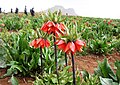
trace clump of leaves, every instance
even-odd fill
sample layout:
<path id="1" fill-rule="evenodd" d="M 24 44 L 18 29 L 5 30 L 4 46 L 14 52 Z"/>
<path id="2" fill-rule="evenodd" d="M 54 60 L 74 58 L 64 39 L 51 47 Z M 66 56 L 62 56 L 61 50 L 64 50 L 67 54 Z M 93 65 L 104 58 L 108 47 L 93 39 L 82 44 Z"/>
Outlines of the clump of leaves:
<path id="1" fill-rule="evenodd" d="M 99 76 L 101 84 L 104 85 L 119 85 L 120 83 L 120 61 L 116 61 L 115 63 L 116 69 L 116 73 L 113 71 L 106 58 L 105 58 L 103 62 L 99 62 L 98 64 L 98 68 L 95 70 L 95 74 Z"/>
<path id="2" fill-rule="evenodd" d="M 97 75 L 91 75 L 85 70 L 83 71 L 81 71 L 82 76 L 84 80 L 81 82 L 81 85 L 100 85 L 99 76 Z"/>
<path id="3" fill-rule="evenodd" d="M 108 43 L 107 41 L 103 39 L 104 40 L 94 39 L 96 40 L 91 40 L 89 43 L 89 51 L 95 54 L 100 54 L 98 55 L 105 54 L 112 52 L 112 51 L 114 47 L 115 46 L 111 43 Z"/>
<path id="4" fill-rule="evenodd" d="M 72 73 L 67 71 L 69 70 L 68 69 L 71 67 L 69 66 L 65 66 L 67 67 L 63 68 L 63 70 L 59 71 L 59 78 L 57 78 L 57 75 L 53 73 L 47 74 L 49 73 L 45 73 L 41 76 L 40 74 L 37 78 L 36 76 L 36 79 L 34 82 L 34 85 L 72 85 L 72 81 L 73 81 L 72 77 Z M 80 85 L 80 79 L 79 72 L 75 74 L 77 74 L 76 81 L 77 79 L 77 85 Z M 59 84 L 58 82 L 59 79 Z"/>

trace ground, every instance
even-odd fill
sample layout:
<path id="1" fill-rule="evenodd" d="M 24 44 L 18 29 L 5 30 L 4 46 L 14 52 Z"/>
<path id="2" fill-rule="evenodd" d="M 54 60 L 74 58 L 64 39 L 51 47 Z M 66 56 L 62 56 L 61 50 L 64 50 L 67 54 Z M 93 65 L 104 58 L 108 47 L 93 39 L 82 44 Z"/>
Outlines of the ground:
<path id="1" fill-rule="evenodd" d="M 102 61 L 105 57 L 103 56 L 94 55 L 92 54 L 93 55 L 81 56 L 76 56 L 75 59 L 75 67 L 79 69 L 79 70 L 83 70 L 83 69 L 88 71 L 88 72 L 92 74 L 93 72 L 94 74 L 94 69 L 96 68 L 98 64 L 97 61 Z M 110 55 L 107 55 L 106 57 L 107 59 L 114 70 L 114 63 L 116 60 L 120 60 L 120 53 L 114 53 Z M 32 85 L 32 82 L 30 82 L 34 79 L 28 78 L 18 78 L 19 80 L 19 85 Z M 9 81 L 8 83 L 9 79 L 9 77 L 8 77 L 4 79 L 0 79 L 0 85 L 11 85 Z M 0 69 L 0 76 L 4 74 L 6 71 L 6 69 Z"/>
<path id="2" fill-rule="evenodd" d="M 32 85 L 32 83 L 33 79 L 31 78 L 27 78 L 17 77 L 18 81 L 19 81 L 19 85 Z M 10 77 L 6 77 L 8 78 L 0 79 L 0 85 L 11 85 L 10 81 Z M 6 69 L 0 69 L 0 76 L 6 73 Z"/>
<path id="3" fill-rule="evenodd" d="M 115 70 L 114 66 L 114 62 L 117 60 L 120 60 L 120 53 L 113 53 L 113 54 L 105 56 L 91 55 L 84 56 L 80 57 L 76 57 L 75 59 L 76 63 L 76 67 L 80 70 L 84 70 L 83 69 L 88 71 L 88 72 L 92 74 L 93 72 L 94 74 L 94 69 L 97 68 L 98 62 L 99 61 L 103 61 L 105 57 L 106 59 L 107 57 L 107 59 L 109 63 L 112 67 L 113 70 Z"/>

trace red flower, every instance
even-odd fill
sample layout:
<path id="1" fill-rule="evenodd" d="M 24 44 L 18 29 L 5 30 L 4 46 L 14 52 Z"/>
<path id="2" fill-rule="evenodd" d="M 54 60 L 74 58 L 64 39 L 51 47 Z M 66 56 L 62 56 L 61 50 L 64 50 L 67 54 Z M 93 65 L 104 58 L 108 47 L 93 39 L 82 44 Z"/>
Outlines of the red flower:
<path id="1" fill-rule="evenodd" d="M 109 25 L 112 23 L 109 21 L 108 24 Z"/>
<path id="2" fill-rule="evenodd" d="M 57 40 L 55 43 L 57 46 L 58 44 L 58 48 L 64 51 L 65 51 L 65 48 L 67 44 L 66 45 L 65 41 L 61 40 Z"/>
<path id="3" fill-rule="evenodd" d="M 35 40 L 33 40 L 30 44 L 30 46 L 34 46 L 34 48 L 37 48 L 38 47 L 36 38 Z"/>
<path id="4" fill-rule="evenodd" d="M 85 44 L 86 43 L 81 40 L 76 40 L 75 42 L 71 42 L 65 43 L 66 42 L 62 40 L 58 40 L 55 44 L 59 46 L 57 47 L 62 50 L 66 53 L 72 52 L 73 55 L 76 51 L 80 51 L 81 52 L 82 51 L 82 47 L 87 45 Z"/>
<path id="5" fill-rule="evenodd" d="M 109 26 L 112 22 L 112 21 L 111 19 L 108 23 Z"/>
<path id="6" fill-rule="evenodd" d="M 113 22 L 113 20 L 110 20 L 110 22 Z"/>
<path id="7" fill-rule="evenodd" d="M 73 55 L 76 51 L 75 44 L 72 42 L 68 42 L 68 43 L 65 48 L 65 51 L 63 51 L 67 53 L 72 52 Z"/>
<path id="8" fill-rule="evenodd" d="M 45 40 L 45 47 L 49 47 L 50 46 L 50 42 L 47 40 Z"/>
<path id="9" fill-rule="evenodd" d="M 33 46 L 35 48 L 39 48 L 42 47 L 40 48 L 49 47 L 50 46 L 50 42 L 48 40 L 41 38 L 33 40 L 30 44 L 30 46 Z"/>
<path id="10" fill-rule="evenodd" d="M 64 31 L 65 33 L 65 28 L 64 24 L 60 23 L 61 24 L 57 24 L 56 28 L 57 26 L 57 32 L 61 34 L 62 36 Z M 57 33 L 56 34 L 55 32 L 56 36 L 58 36 Z"/>
<path id="11" fill-rule="evenodd" d="M 85 44 L 86 43 L 81 40 L 76 40 L 75 42 L 76 50 L 80 51 L 81 52 L 82 51 L 82 47 L 87 45 Z"/>
<path id="12" fill-rule="evenodd" d="M 41 28 L 41 30 L 45 32 L 49 32 L 51 29 L 51 28 L 55 27 L 55 24 L 53 22 L 49 21 L 46 23 L 45 22 Z"/>
<path id="13" fill-rule="evenodd" d="M 51 33 L 56 34 L 54 35 L 58 37 L 59 34 L 64 34 L 61 32 L 65 30 L 65 27 L 62 23 L 58 24 L 59 23 L 55 24 L 54 22 L 50 21 L 49 21 L 44 24 L 43 25 L 41 28 L 41 30 L 48 33 L 49 34 L 53 34 Z"/>

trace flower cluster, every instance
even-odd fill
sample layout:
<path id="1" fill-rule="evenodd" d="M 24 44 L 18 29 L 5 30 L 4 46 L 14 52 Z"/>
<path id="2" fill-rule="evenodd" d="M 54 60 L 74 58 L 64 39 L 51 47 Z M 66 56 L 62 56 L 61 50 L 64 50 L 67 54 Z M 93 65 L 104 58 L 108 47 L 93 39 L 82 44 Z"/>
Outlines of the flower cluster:
<path id="1" fill-rule="evenodd" d="M 50 46 L 50 42 L 48 40 L 41 38 L 37 39 L 34 39 L 30 44 L 30 46 L 33 46 L 35 48 L 39 48 L 42 47 L 40 48 L 49 47 Z"/>
<path id="2" fill-rule="evenodd" d="M 54 44 L 58 45 L 58 48 L 62 50 L 66 53 L 72 52 L 73 55 L 76 51 L 80 51 L 81 52 L 82 51 L 82 47 L 87 45 L 85 43 L 85 42 L 81 40 L 79 40 L 68 42 L 67 43 L 63 40 L 59 40 Z"/>
<path id="3" fill-rule="evenodd" d="M 110 25 L 113 21 L 111 19 L 109 22 L 108 20 L 108 25 Z"/>
<path id="4" fill-rule="evenodd" d="M 57 38 L 59 34 L 63 34 L 64 30 L 65 32 L 65 27 L 62 23 L 58 24 L 57 22 L 55 25 L 55 23 L 51 21 L 47 21 L 49 22 L 44 23 L 42 27 L 41 26 L 41 30 L 48 33 L 49 34 L 53 34 L 51 33 L 55 34 L 55 35 Z"/>

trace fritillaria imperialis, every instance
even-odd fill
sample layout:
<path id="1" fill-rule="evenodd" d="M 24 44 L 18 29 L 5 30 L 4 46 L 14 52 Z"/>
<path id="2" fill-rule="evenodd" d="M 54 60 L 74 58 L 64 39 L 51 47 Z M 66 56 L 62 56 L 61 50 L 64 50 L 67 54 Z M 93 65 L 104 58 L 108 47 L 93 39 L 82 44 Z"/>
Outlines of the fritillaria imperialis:
<path id="1" fill-rule="evenodd" d="M 56 25 L 53 21 L 49 21 L 45 23 L 44 23 L 42 27 L 41 26 L 41 30 L 48 33 L 49 34 L 53 34 L 57 37 L 60 35 L 58 34 L 63 34 L 63 33 L 65 29 L 64 25 L 61 23 L 60 24 L 56 23 Z"/>
<path id="2" fill-rule="evenodd" d="M 54 46 L 54 52 L 55 58 L 56 72 L 58 78 L 58 71 L 57 58 L 57 50 L 55 42 L 56 42 L 56 38 L 58 38 L 60 34 L 63 35 L 64 30 L 65 32 L 65 28 L 64 24 L 61 23 L 61 21 L 63 21 L 61 17 L 61 12 L 57 11 L 56 11 L 53 13 L 52 13 L 48 11 L 48 14 L 47 15 L 45 14 L 42 15 L 44 23 L 42 27 L 39 29 L 42 30 L 44 32 L 48 33 L 49 34 L 53 34 Z"/>
<path id="3" fill-rule="evenodd" d="M 47 40 L 43 38 L 37 38 L 39 39 L 34 39 L 30 44 L 30 46 L 36 48 L 40 48 L 40 52 L 41 64 L 41 75 L 43 73 L 43 69 L 42 60 L 42 54 L 43 56 L 42 52 L 42 48 L 47 47 L 51 46 L 50 45 L 50 42 Z"/>
<path id="4" fill-rule="evenodd" d="M 72 54 L 75 54 L 77 50 L 78 51 L 82 52 L 83 45 L 84 46 L 86 46 L 85 42 L 84 42 L 81 40 L 72 41 L 67 43 L 63 40 L 59 40 L 56 42 L 56 46 L 57 45 L 59 49 L 63 50 L 64 52 L 68 54 L 68 53 L 72 52 Z"/>
<path id="5" fill-rule="evenodd" d="M 75 75 L 74 60 L 74 56 L 73 55 L 78 51 L 82 52 L 82 48 L 86 46 L 85 42 L 79 39 L 80 35 L 80 34 L 77 33 L 77 26 L 75 25 L 72 26 L 71 25 L 69 30 L 68 28 L 66 33 L 67 34 L 65 34 L 59 38 L 60 39 L 55 42 L 55 43 L 58 47 L 58 48 L 62 50 L 67 54 L 71 53 L 72 60 L 72 64 L 73 76 L 73 85 L 76 85 Z"/>
<path id="6" fill-rule="evenodd" d="M 39 48 L 42 47 L 40 48 L 49 47 L 50 46 L 50 42 L 47 40 L 43 38 L 37 38 L 39 39 L 34 39 L 30 44 L 30 46 L 33 46 L 35 48 Z"/>

